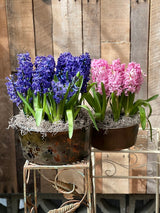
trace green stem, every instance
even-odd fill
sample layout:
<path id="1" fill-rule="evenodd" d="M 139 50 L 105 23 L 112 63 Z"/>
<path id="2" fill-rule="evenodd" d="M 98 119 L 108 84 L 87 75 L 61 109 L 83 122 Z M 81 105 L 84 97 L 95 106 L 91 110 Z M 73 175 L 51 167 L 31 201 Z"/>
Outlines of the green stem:
<path id="1" fill-rule="evenodd" d="M 27 104 L 27 102 L 23 96 L 18 92 L 17 93 L 18 95 L 26 106 L 28 107 L 28 109 L 32 114 L 35 119 L 35 112 L 34 111 L 29 104 L 28 102 Z"/>
<path id="2" fill-rule="evenodd" d="M 42 115 L 44 119 L 45 112 L 47 114 L 49 121 L 53 122 L 52 115 L 51 116 L 51 111 L 49 109 L 49 105 L 48 107 L 49 102 L 47 105 L 47 94 L 45 93 L 43 97 L 43 115 Z"/>
<path id="3" fill-rule="evenodd" d="M 54 117 L 54 122 L 57 121 L 59 121 L 60 120 L 62 116 L 61 115 L 61 109 L 62 105 L 61 107 L 62 104 L 60 103 L 58 104 L 57 105 L 57 111 L 55 119 Z"/>
<path id="4" fill-rule="evenodd" d="M 126 102 L 125 115 L 128 116 L 130 112 L 129 111 L 129 101 L 130 103 L 129 98 L 131 96 L 127 95 L 129 96 L 126 96 Z"/>

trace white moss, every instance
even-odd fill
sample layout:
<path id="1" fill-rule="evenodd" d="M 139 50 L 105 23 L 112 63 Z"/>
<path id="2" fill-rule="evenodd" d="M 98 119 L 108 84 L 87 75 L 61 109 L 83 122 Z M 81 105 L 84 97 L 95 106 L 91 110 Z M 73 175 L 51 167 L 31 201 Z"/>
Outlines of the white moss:
<path id="1" fill-rule="evenodd" d="M 122 128 L 132 126 L 140 123 L 140 119 L 139 114 L 137 114 L 131 117 L 127 116 L 120 116 L 120 119 L 116 122 L 114 121 L 113 116 L 113 115 L 109 109 L 106 113 L 105 118 L 103 122 L 98 122 L 97 125 L 99 128 L 107 129 L 120 128 Z"/>
<path id="2" fill-rule="evenodd" d="M 30 116 L 25 116 L 22 110 L 20 113 L 12 117 L 10 121 L 9 122 L 9 127 L 10 127 L 14 129 L 19 129 L 21 130 L 21 134 L 26 134 L 31 131 L 39 132 L 45 136 L 45 135 L 47 132 L 55 134 L 59 132 L 68 131 L 68 122 L 60 121 L 53 123 L 52 123 L 48 121 L 42 120 L 40 126 L 37 126 L 34 118 Z M 77 118 L 74 122 L 74 129 L 76 129 L 87 128 L 91 123 L 91 121 L 89 117 L 86 112 L 87 111 L 81 110 Z"/>

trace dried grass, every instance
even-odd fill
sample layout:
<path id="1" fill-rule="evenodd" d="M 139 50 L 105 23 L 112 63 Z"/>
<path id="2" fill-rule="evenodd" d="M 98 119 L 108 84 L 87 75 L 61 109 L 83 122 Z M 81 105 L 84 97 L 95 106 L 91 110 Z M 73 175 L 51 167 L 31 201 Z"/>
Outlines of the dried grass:
<path id="1" fill-rule="evenodd" d="M 40 126 L 37 126 L 35 120 L 32 116 L 25 116 L 22 110 L 21 112 L 20 110 L 19 114 L 16 115 L 11 118 L 9 122 L 9 127 L 13 128 L 14 129 L 19 129 L 21 130 L 21 134 L 26 134 L 31 131 L 38 132 L 39 132 L 44 135 L 47 133 L 51 133 L 55 134 L 59 132 L 69 131 L 68 130 L 68 122 L 60 121 L 54 123 L 44 120 L 41 122 Z M 86 128 L 91 124 L 91 120 L 86 112 L 87 111 L 81 110 L 77 118 L 74 122 L 74 129 L 79 129 Z"/>

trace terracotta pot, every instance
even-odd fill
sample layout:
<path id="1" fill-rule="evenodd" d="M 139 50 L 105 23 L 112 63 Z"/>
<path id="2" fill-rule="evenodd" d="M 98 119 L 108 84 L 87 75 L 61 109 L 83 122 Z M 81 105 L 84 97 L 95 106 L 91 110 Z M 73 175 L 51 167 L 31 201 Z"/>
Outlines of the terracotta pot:
<path id="1" fill-rule="evenodd" d="M 110 129 L 99 129 L 99 131 L 96 131 L 94 128 L 93 131 L 91 145 L 96 148 L 105 151 L 118 151 L 122 149 L 128 148 L 134 145 L 136 141 L 139 127 L 139 125 L 137 124 L 129 127 Z"/>
<path id="2" fill-rule="evenodd" d="M 90 128 L 88 127 L 89 128 L 84 128 L 76 130 L 74 130 L 74 133 L 72 139 L 68 139 L 68 131 L 66 132 L 60 132 L 55 135 L 48 133 L 44 138 L 40 133 L 34 132 L 28 132 L 27 134 L 23 135 L 19 134 L 19 136 L 21 143 L 24 157 L 31 162 L 39 164 L 56 165 L 68 164 L 86 159 L 89 156 L 90 152 Z"/>

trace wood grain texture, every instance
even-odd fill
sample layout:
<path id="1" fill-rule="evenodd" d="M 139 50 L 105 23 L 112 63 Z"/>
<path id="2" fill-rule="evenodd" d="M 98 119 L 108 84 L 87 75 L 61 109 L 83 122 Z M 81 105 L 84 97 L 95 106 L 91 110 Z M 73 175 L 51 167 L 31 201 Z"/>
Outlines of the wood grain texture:
<path id="1" fill-rule="evenodd" d="M 106 175 L 113 176 L 111 175 L 118 176 L 128 176 L 129 174 L 129 170 L 126 168 L 124 168 L 129 166 L 129 160 L 128 155 L 130 154 L 120 153 L 102 153 L 102 175 Z M 103 193 L 106 194 L 117 194 L 119 193 L 124 194 L 129 193 L 129 181 L 126 179 L 117 179 L 113 178 L 107 179 L 108 178 L 103 178 Z"/>
<path id="2" fill-rule="evenodd" d="M 35 0 L 33 1 L 34 9 L 34 17 L 35 35 L 36 53 L 36 55 L 52 55 L 53 53 L 53 45 L 52 38 L 53 40 L 52 33 L 52 26 L 53 28 L 52 21 L 52 9 L 51 0 L 44 0 L 46 1 L 40 0 Z"/>
<path id="3" fill-rule="evenodd" d="M 155 94 L 159 94 L 160 88 L 160 23 L 159 19 L 160 15 L 160 1 L 155 0 L 151 0 L 150 11 L 150 23 L 149 50 L 149 65 L 148 82 L 148 86 L 149 90 L 148 91 L 148 95 L 149 97 Z M 160 96 L 159 98 L 152 102 L 153 114 L 154 117 L 155 115 L 155 122 L 156 124 L 156 120 L 160 120 L 159 117 L 159 112 L 160 100 Z M 158 126 L 159 128 L 159 123 Z"/>
<path id="4" fill-rule="evenodd" d="M 120 58 L 121 63 L 126 63 L 126 65 L 129 61 L 130 55 L 130 44 L 129 42 L 125 43 L 127 42 L 105 42 L 101 44 L 101 57 L 106 60 L 109 62 L 107 63 L 112 63 L 112 60 L 114 60 L 118 58 Z"/>
<path id="5" fill-rule="evenodd" d="M 101 58 L 102 58 L 108 61 L 108 63 L 112 63 L 112 61 L 120 57 L 121 63 L 128 63 L 130 59 L 130 0 L 125 1 L 121 0 L 120 1 L 114 0 L 113 1 L 107 0 L 101 0 Z M 102 175 L 106 175 L 106 170 L 112 174 L 114 173 L 114 169 L 116 169 L 116 175 L 124 175 L 128 176 L 128 170 L 124 168 L 117 164 L 113 165 L 112 161 L 122 164 L 125 164 L 125 166 L 129 167 L 129 163 L 128 154 L 110 153 L 102 153 Z M 117 179 L 107 179 L 103 178 L 103 193 L 129 193 L 129 181 L 124 179 L 123 180 Z"/>
<path id="6" fill-rule="evenodd" d="M 11 71 L 16 71 L 17 63 L 16 56 L 18 53 L 29 52 L 32 58 L 33 57 L 34 59 L 35 53 L 34 32 L 33 20 L 32 1 L 33 0 L 15 0 L 9 1 L 11 0 L 6 0 L 7 12 L 8 27 L 9 43 L 10 53 L 11 67 Z"/>
<path id="7" fill-rule="evenodd" d="M 82 54 L 82 4 L 81 0 L 72 1 L 68 0 L 64 0 L 62 1 L 52 1 L 52 5 L 53 25 L 53 49 L 55 60 L 59 57 L 60 53 L 67 52 L 71 52 L 74 56 Z M 67 169 L 63 175 L 61 180 L 66 181 L 72 182 L 72 180 L 76 182 L 75 183 L 79 188 L 79 189 L 81 193 L 84 189 L 84 184 L 82 177 L 74 172 L 75 171 L 68 171 Z"/>
<path id="8" fill-rule="evenodd" d="M 100 49 L 101 45 L 100 38 L 101 33 L 100 32 L 100 1 L 94 0 L 89 0 L 91 1 L 85 0 L 83 0 L 83 51 L 85 52 L 89 52 L 92 59 L 93 58 L 100 58 Z"/>
<path id="9" fill-rule="evenodd" d="M 9 53 L 8 36 L 7 26 L 6 13 L 5 0 L 1 0 L 0 7 L 0 27 L 1 25 L 0 34 L 0 79 L 4 78 L 8 76 L 9 76 L 10 72 L 10 64 Z"/>
<path id="10" fill-rule="evenodd" d="M 140 63 L 142 69 L 147 75 L 148 73 L 148 48 L 149 40 L 148 42 L 149 32 L 149 2 L 147 1 L 140 1 L 139 3 L 135 3 L 137 2 L 133 0 L 131 2 L 131 61 L 136 61 L 134 62 Z M 143 154 L 135 154 L 137 155 L 130 154 L 130 175 L 133 175 L 137 176 L 142 175 L 142 176 L 147 174 L 147 166 L 141 167 L 142 164 L 146 165 L 147 163 L 147 155 Z M 130 193 L 146 193 L 147 187 L 147 181 L 142 179 L 132 179 L 129 181 L 130 185 Z M 148 89 L 147 84 L 147 77 L 145 77 L 145 79 L 140 91 L 136 96 L 137 99 L 146 99 L 148 94 L 147 93 Z M 137 138 L 137 144 L 140 143 L 144 145 L 147 145 L 147 137 L 145 137 L 145 131 L 139 131 L 139 134 Z M 137 162 L 134 169 L 134 166 L 135 160 L 137 160 Z"/>
<path id="11" fill-rule="evenodd" d="M 57 192 L 52 186 L 52 184 L 47 181 L 42 177 L 40 175 L 40 189 L 41 193 L 57 193 Z M 42 174 L 50 180 L 53 180 L 54 181 L 56 173 L 56 170 L 44 170 L 42 171 L 41 169 Z"/>
<path id="12" fill-rule="evenodd" d="M 148 73 L 148 49 L 149 21 L 149 2 L 147 1 L 143 1 L 138 3 L 137 4 L 135 0 L 132 0 L 131 3 L 131 61 L 136 61 L 134 62 L 140 63 L 142 69 L 147 75 Z M 146 77 L 139 93 L 138 95 L 137 93 L 137 98 L 146 99 L 147 97 L 147 77 Z"/>
<path id="13" fill-rule="evenodd" d="M 95 151 L 95 175 L 97 176 L 101 176 L 102 174 L 102 154 L 101 152 L 97 152 L 97 154 Z M 102 178 L 96 178 L 95 181 L 95 187 L 96 193 L 102 193 L 103 185 Z"/>
<path id="14" fill-rule="evenodd" d="M 17 184 L 16 165 L 15 150 L 14 131 L 11 129 L 7 129 L 8 125 L 8 122 L 10 118 L 13 114 L 13 106 L 9 99 L 7 92 L 7 91 L 4 80 L 0 80 L 0 110 L 1 108 L 0 117 L 0 134 L 1 132 L 0 146 L 0 193 L 13 193 L 17 192 Z"/>
<path id="15" fill-rule="evenodd" d="M 129 42 L 129 38 L 130 32 L 129 34 L 130 28 L 130 21 L 129 23 L 130 17 L 130 1 L 128 0 L 111 0 L 113 1 L 107 0 L 101 0 L 101 41 L 110 41 L 114 42 L 121 41 Z"/>
<path id="16" fill-rule="evenodd" d="M 40 0 L 35 0 L 33 1 L 34 11 L 34 17 L 35 35 L 35 39 L 36 55 L 53 55 L 53 38 L 52 33 L 53 29 L 52 8 L 51 0 L 44 0 L 46 1 Z M 41 193 L 56 193 L 56 190 L 45 180 L 40 176 L 40 185 Z M 48 171 L 44 170 L 43 173 L 48 179 L 52 179 L 53 180 L 56 174 L 56 170 L 50 171 Z"/>
<path id="17" fill-rule="evenodd" d="M 147 162 L 148 158 L 147 154 L 137 153 L 130 153 L 130 158 L 129 165 L 130 163 L 129 171 L 129 175 L 132 176 L 146 176 L 147 174 Z M 145 194 L 147 191 L 147 180 L 143 179 L 130 179 L 129 182 L 130 193 L 135 194 Z M 142 147 L 145 149 L 147 149 L 148 145 L 148 131 L 139 130 L 136 142 L 136 146 L 138 147 Z M 130 148 L 133 149 L 133 147 Z"/>
<path id="18" fill-rule="evenodd" d="M 74 55 L 80 55 L 82 52 L 82 15 L 81 4 L 81 0 L 72 1 L 68 0 L 64 0 L 62 1 L 52 1 L 52 5 L 53 23 L 53 43 L 54 55 L 56 59 L 57 59 L 60 53 L 65 52 L 70 52 Z"/>
<path id="19" fill-rule="evenodd" d="M 68 169 L 66 170 L 62 170 L 64 171 L 60 173 L 58 177 L 58 181 L 59 180 L 63 182 L 75 184 L 77 189 L 76 189 L 80 194 L 84 193 L 84 177 L 79 173 L 82 173 L 83 175 L 84 170 L 82 169 L 76 170 L 78 169 Z"/>
<path id="20" fill-rule="evenodd" d="M 146 176 L 147 174 L 147 167 L 145 166 L 141 166 L 144 165 L 142 164 L 147 165 L 147 155 L 145 154 L 130 154 L 130 175 L 133 176 Z M 144 179 L 134 179 L 129 181 L 130 191 L 131 194 L 145 194 L 147 189 L 147 181 Z M 136 165 L 132 167 L 132 166 L 135 162 L 135 161 L 137 157 L 137 161 Z"/>

